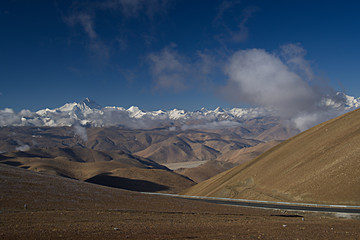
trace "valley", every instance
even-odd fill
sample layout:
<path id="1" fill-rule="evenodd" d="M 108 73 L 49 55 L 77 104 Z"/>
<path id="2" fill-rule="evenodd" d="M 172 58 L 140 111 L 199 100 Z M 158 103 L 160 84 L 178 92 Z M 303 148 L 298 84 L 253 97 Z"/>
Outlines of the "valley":
<path id="1" fill-rule="evenodd" d="M 295 134 L 297 130 L 287 127 L 283 127 L 279 118 L 270 115 L 264 116 L 263 110 L 249 109 L 234 109 L 226 111 L 221 109 L 190 112 L 175 110 L 167 112 L 143 112 L 134 106 L 127 110 L 120 108 L 102 107 L 90 99 L 77 103 L 70 103 L 56 109 L 48 109 L 40 110 L 30 117 L 21 117 L 23 124 L 0 127 L 0 162 L 36 171 L 86 181 L 91 181 L 113 186 L 106 178 L 122 178 L 117 181 L 147 181 L 161 186 L 157 191 L 175 193 L 244 162 L 249 161 L 251 157 L 259 155 L 271 146 Z M 99 120 L 106 121 L 101 124 L 107 126 L 98 127 L 97 121 L 90 123 L 94 117 Z M 129 120 L 134 125 L 130 128 L 121 124 Z M 113 124 L 106 124 L 109 119 L 114 120 Z M 268 138 L 275 140 L 267 143 Z M 124 184 L 116 184 L 117 188 Z M 141 128 L 145 122 L 146 128 Z M 155 191 L 152 187 L 149 191 Z M 136 187 L 129 190 L 139 189 Z"/>

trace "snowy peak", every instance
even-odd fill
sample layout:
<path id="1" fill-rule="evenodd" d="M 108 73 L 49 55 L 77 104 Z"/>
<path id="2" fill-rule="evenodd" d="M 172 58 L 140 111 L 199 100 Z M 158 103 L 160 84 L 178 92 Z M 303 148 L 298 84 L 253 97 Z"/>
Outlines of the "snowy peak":
<path id="1" fill-rule="evenodd" d="M 222 107 L 218 107 L 213 111 L 216 113 L 224 113 L 224 109 L 220 108 Z"/>
<path id="2" fill-rule="evenodd" d="M 85 99 L 77 104 L 80 107 L 78 108 L 89 109 L 95 109 L 99 110 L 102 109 L 102 106 L 97 103 L 91 99 L 89 98 L 85 98 Z"/>
<path id="3" fill-rule="evenodd" d="M 169 118 L 173 120 L 184 119 L 186 119 L 188 115 L 186 111 L 184 110 L 172 109 L 174 110 L 169 111 Z"/>
<path id="4" fill-rule="evenodd" d="M 139 109 L 139 108 L 135 106 L 131 106 L 131 107 L 127 109 L 127 113 L 128 112 L 130 117 L 138 119 L 143 117 L 145 114 L 144 112 Z"/>
<path id="5" fill-rule="evenodd" d="M 323 99 L 322 104 L 327 107 L 330 107 L 338 109 L 338 108 L 342 108 L 347 109 L 356 108 L 360 107 L 360 97 L 358 98 L 356 98 L 352 96 L 346 95 L 347 94 L 341 92 L 337 92 L 334 96 L 331 96 Z"/>

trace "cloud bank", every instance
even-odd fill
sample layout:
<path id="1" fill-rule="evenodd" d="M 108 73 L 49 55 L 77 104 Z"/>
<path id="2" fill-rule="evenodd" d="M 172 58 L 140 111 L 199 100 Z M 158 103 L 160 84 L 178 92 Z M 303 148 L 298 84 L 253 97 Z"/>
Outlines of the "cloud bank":
<path id="1" fill-rule="evenodd" d="M 320 87 L 308 61 L 305 59 L 306 51 L 299 44 L 289 44 L 281 47 L 277 54 L 268 52 L 263 49 L 250 49 L 237 51 L 231 57 L 225 69 L 225 73 L 228 77 L 227 85 L 221 90 L 222 94 L 234 101 L 273 109 L 278 115 L 287 120 L 290 119 L 298 129 L 303 130 L 343 113 L 343 109 L 337 110 L 321 103 L 327 98 L 337 101 L 333 90 L 329 87 Z"/>

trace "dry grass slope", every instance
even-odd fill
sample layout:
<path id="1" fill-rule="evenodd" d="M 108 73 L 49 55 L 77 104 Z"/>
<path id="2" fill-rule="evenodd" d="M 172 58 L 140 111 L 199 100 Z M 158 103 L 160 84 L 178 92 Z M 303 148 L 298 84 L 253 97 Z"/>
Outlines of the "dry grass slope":
<path id="1" fill-rule="evenodd" d="M 222 173 L 185 191 L 184 194 L 237 198 L 242 198 L 266 200 L 273 200 L 335 204 L 349 204 L 360 205 L 360 110 L 356 110 L 312 128 L 278 145 L 251 161 Z"/>

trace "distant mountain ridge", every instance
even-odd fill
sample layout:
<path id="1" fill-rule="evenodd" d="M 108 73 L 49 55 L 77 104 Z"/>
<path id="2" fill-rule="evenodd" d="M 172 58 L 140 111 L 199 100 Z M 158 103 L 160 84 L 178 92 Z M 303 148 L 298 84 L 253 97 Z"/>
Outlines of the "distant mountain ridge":
<path id="1" fill-rule="evenodd" d="M 36 114 L 39 119 L 44 119 L 44 126 L 71 126 L 74 120 L 80 122 L 80 124 L 85 125 L 89 124 L 98 127 L 108 126 L 108 122 L 94 120 L 95 118 L 99 119 L 109 117 L 118 120 L 117 123 L 121 124 L 127 120 L 131 119 L 135 120 L 154 121 L 183 121 L 194 120 L 217 121 L 227 121 L 242 120 L 270 114 L 265 109 L 257 108 L 234 108 L 227 110 L 222 109 L 219 107 L 214 110 L 208 110 L 204 108 L 198 111 L 190 112 L 184 110 L 174 109 L 168 111 L 164 110 L 150 111 L 144 111 L 136 106 L 132 106 L 127 109 L 123 107 L 110 106 L 102 107 L 92 100 L 88 98 L 78 103 L 69 103 L 59 108 L 53 109 L 45 109 L 37 111 Z M 69 121 L 60 121 L 56 122 L 46 121 L 55 117 L 54 115 L 68 117 Z"/>
<path id="2" fill-rule="evenodd" d="M 91 127 L 98 127 L 121 126 L 129 128 L 145 128 L 160 127 L 165 125 L 170 126 L 172 125 L 186 129 L 197 128 L 218 128 L 235 127 L 240 122 L 259 117 L 272 116 L 277 116 L 271 109 L 261 108 L 241 108 L 223 109 L 219 107 L 213 110 L 202 109 L 197 111 L 188 111 L 176 109 L 168 110 L 144 111 L 134 105 L 127 109 L 123 107 L 109 106 L 103 107 L 89 98 L 87 98 L 80 102 L 68 103 L 58 108 L 52 109 L 47 108 L 33 112 L 27 110 L 23 110 L 18 113 L 11 109 L 7 108 L 0 111 L 0 126 L 47 126 L 51 127 L 81 125 Z M 337 93 L 334 97 L 324 98 L 321 104 L 326 107 L 345 110 L 360 107 L 360 98 L 356 98 L 342 93 Z"/>

